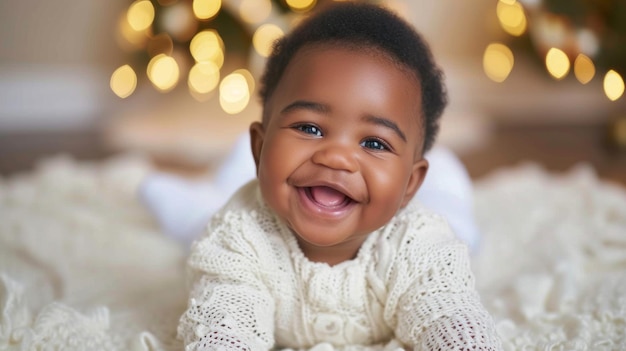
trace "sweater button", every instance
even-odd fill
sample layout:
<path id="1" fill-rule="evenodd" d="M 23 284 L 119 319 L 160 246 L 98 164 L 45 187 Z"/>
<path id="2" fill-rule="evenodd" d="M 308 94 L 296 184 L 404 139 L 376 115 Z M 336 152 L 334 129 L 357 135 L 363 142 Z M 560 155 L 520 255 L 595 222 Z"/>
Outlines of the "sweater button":
<path id="1" fill-rule="evenodd" d="M 333 336 L 338 334 L 342 331 L 343 327 L 343 322 L 342 318 L 336 315 L 330 314 L 319 314 L 316 318 L 314 324 L 314 328 L 316 332 L 319 336 L 324 337 Z"/>

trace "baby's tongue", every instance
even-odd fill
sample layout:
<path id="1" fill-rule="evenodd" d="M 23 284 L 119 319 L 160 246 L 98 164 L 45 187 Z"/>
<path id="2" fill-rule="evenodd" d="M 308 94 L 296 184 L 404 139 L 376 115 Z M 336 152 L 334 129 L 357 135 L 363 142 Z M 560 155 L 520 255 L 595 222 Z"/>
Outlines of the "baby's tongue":
<path id="1" fill-rule="evenodd" d="M 346 197 L 344 194 L 329 187 L 323 186 L 310 187 L 310 192 L 313 199 L 318 203 L 324 206 L 331 207 L 339 205 L 345 201 Z"/>

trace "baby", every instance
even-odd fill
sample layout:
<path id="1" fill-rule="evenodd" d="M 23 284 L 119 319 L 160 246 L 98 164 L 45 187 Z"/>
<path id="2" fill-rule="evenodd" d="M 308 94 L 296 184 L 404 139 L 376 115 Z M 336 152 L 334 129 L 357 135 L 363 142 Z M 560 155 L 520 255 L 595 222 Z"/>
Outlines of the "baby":
<path id="1" fill-rule="evenodd" d="M 441 76 L 426 44 L 410 25 L 388 11 L 375 5 L 345 2 L 336 4 L 309 18 L 276 44 L 262 79 L 263 120 L 250 125 L 250 139 L 258 177 L 241 188 L 211 220 L 206 234 L 192 245 L 188 266 L 192 281 L 189 306 L 181 318 L 178 331 L 188 350 L 344 349 L 497 350 L 501 348 L 492 321 L 475 290 L 466 246 L 457 240 L 444 219 L 412 200 L 429 169 L 424 154 L 434 143 L 439 118 L 447 102 Z"/>

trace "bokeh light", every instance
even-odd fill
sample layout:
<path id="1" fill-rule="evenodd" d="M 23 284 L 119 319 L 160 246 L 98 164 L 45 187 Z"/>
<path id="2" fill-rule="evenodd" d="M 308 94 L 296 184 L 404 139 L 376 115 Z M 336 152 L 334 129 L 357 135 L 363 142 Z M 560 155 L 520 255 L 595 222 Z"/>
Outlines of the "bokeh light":
<path id="1" fill-rule="evenodd" d="M 592 80 L 595 75 L 595 66 L 592 60 L 587 56 L 583 54 L 579 54 L 574 62 L 574 72 L 575 76 L 580 83 L 586 84 Z"/>
<path id="2" fill-rule="evenodd" d="M 217 14 L 221 8 L 222 4 L 221 0 L 193 0 L 192 9 L 193 7 L 193 12 L 196 17 L 201 20 L 209 20 Z"/>
<path id="3" fill-rule="evenodd" d="M 624 80 L 619 73 L 613 70 L 609 70 L 605 75 L 603 85 L 605 94 L 611 101 L 615 101 L 623 95 L 625 88 Z"/>
<path id="4" fill-rule="evenodd" d="M 116 38 L 118 45 L 125 50 L 129 51 L 133 51 L 141 49 L 145 47 L 148 38 L 150 33 L 150 28 L 143 31 L 137 31 L 132 28 L 128 22 L 126 14 L 120 16 L 118 23 L 118 29 Z"/>
<path id="5" fill-rule="evenodd" d="M 309 10 L 315 6 L 316 2 L 316 0 L 286 0 L 287 5 L 289 6 L 291 10 L 298 12 L 308 11 Z"/>
<path id="6" fill-rule="evenodd" d="M 516 1 L 507 1 L 499 0 L 496 10 L 498 19 L 503 29 L 508 33 L 514 36 L 520 36 L 527 30 L 527 20 L 522 5 Z"/>
<path id="7" fill-rule="evenodd" d="M 483 58 L 483 68 L 486 75 L 492 80 L 496 82 L 503 82 L 508 77 L 514 66 L 514 57 L 512 51 L 507 46 L 500 43 L 492 43 L 485 50 Z"/>
<path id="8" fill-rule="evenodd" d="M 249 94 L 252 95 L 254 91 L 255 87 L 255 80 L 251 72 L 246 69 L 239 69 L 232 72 L 235 74 L 239 74 L 243 76 L 246 80 L 247 85 Z"/>
<path id="9" fill-rule="evenodd" d="M 269 23 L 261 26 L 256 30 L 253 36 L 252 42 L 255 49 L 262 57 L 267 57 L 271 54 L 273 43 L 278 39 L 284 35 L 284 33 L 281 28 L 274 24 L 269 24 Z"/>
<path id="10" fill-rule="evenodd" d="M 159 90 L 163 92 L 169 91 L 175 87 L 178 82 L 180 73 L 178 64 L 173 57 L 163 54 L 159 54 L 150 60 L 147 69 L 147 75 L 152 84 Z"/>
<path id="11" fill-rule="evenodd" d="M 110 88 L 117 96 L 121 98 L 125 98 L 131 95 L 135 91 L 137 84 L 137 76 L 134 70 L 128 65 L 123 65 L 115 70 L 112 75 L 110 81 Z"/>
<path id="12" fill-rule="evenodd" d="M 218 86 L 220 75 L 220 69 L 216 64 L 210 61 L 205 62 L 200 62 L 195 64 L 191 69 L 188 76 L 188 85 L 191 91 L 200 94 L 207 94 L 214 90 Z"/>
<path id="13" fill-rule="evenodd" d="M 562 79 L 569 73 L 570 67 L 570 63 L 569 59 L 566 54 L 562 50 L 555 48 L 551 48 L 547 53 L 545 59 L 545 64 L 548 71 L 552 76 L 558 80 Z"/>
<path id="14" fill-rule="evenodd" d="M 212 61 L 219 67 L 221 68 L 224 62 L 224 44 L 221 37 L 219 35 L 215 30 L 204 30 L 195 35 L 190 44 L 190 52 L 194 59 L 198 62 Z"/>
<path id="15" fill-rule="evenodd" d="M 146 29 L 151 26 L 154 20 L 155 12 L 154 6 L 152 4 L 149 0 L 139 0 L 132 3 L 127 12 L 127 18 L 128 22 L 132 29 L 136 31 L 142 31 Z"/>
<path id="16" fill-rule="evenodd" d="M 224 78 L 220 84 L 219 89 L 219 97 L 220 105 L 225 112 L 229 114 L 236 114 L 244 110 L 248 105 L 250 98 L 250 92 L 246 77 L 240 73 L 233 72 Z"/>

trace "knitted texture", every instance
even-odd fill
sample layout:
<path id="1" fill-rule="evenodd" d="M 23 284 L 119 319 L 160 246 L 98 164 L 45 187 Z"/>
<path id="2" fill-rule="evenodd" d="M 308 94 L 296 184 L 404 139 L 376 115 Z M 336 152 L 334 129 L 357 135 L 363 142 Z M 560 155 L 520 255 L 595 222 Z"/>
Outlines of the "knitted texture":
<path id="1" fill-rule="evenodd" d="M 150 215 L 135 199 L 135 193 L 141 178 L 151 170 L 144 158 L 121 156 L 103 162 L 91 163 L 59 157 L 40 163 L 33 171 L 0 180 L 0 350 L 129 351 L 181 350 L 183 345 L 175 338 L 178 318 L 186 308 L 186 295 L 184 275 L 185 251 L 161 234 Z"/>
<path id="2" fill-rule="evenodd" d="M 562 174 L 550 174 L 536 164 L 523 164 L 518 167 L 500 170 L 481 180 L 476 186 L 476 212 L 484 237 L 481 249 L 472 261 L 478 288 L 487 308 L 497 321 L 497 328 L 507 350 L 584 350 L 603 351 L 626 350 L 626 190 L 623 186 L 600 180 L 591 166 L 582 164 Z"/>
<path id="3" fill-rule="evenodd" d="M 301 253 L 294 235 L 273 214 L 262 201 L 257 182 L 253 181 L 239 191 L 226 208 L 215 216 L 209 226 L 207 235 L 194 244 L 188 262 L 192 284 L 189 307 L 181 319 L 178 331 L 190 350 L 266 350 L 272 348 L 310 349 L 326 343 L 337 349 L 356 347 L 385 347 L 394 339 L 392 344 L 413 347 L 420 350 L 497 350 L 501 348 L 492 320 L 483 307 L 475 290 L 466 247 L 457 241 L 444 220 L 414 202 L 402 210 L 386 225 L 369 236 L 354 259 L 332 267 L 326 264 L 311 262 Z"/>

